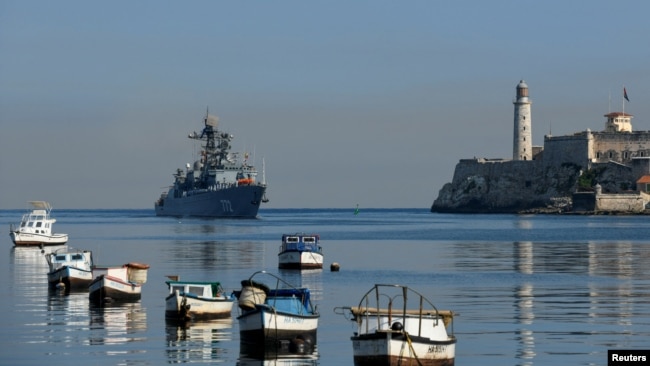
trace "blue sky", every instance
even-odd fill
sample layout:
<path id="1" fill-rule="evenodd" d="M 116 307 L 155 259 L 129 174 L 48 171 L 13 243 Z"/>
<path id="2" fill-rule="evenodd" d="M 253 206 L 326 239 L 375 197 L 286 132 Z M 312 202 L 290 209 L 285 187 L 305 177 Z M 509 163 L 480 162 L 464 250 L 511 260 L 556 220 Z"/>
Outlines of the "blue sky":
<path id="1" fill-rule="evenodd" d="M 270 208 L 299 207 L 430 207 L 442 185 L 451 180 L 457 160 L 470 157 L 510 158 L 512 154 L 513 99 L 518 80 L 525 79 L 531 91 L 534 145 L 542 145 L 544 134 L 563 135 L 587 129 L 603 130 L 607 111 L 621 111 L 624 84 L 630 98 L 624 110 L 634 115 L 634 130 L 650 130 L 650 48 L 648 44 L 650 3 L 643 1 L 370 1 L 136 1 L 91 2 L 85 1 L 0 1 L 0 209 L 25 208 L 27 200 L 48 200 L 57 208 L 148 208 L 171 181 L 174 170 L 193 160 L 194 146 L 187 133 L 200 130 L 206 107 L 220 118 L 220 127 L 235 135 L 234 149 L 250 151 L 260 169 L 264 157 Z"/>

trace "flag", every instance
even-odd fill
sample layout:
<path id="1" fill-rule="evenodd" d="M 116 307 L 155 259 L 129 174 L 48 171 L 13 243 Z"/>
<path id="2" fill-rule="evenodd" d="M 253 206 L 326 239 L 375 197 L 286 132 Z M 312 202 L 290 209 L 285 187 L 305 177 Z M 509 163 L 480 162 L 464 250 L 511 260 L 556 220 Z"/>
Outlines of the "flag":
<path id="1" fill-rule="evenodd" d="M 627 94 L 626 89 L 624 86 L 624 99 L 628 101 L 628 102 L 630 101 Z"/>

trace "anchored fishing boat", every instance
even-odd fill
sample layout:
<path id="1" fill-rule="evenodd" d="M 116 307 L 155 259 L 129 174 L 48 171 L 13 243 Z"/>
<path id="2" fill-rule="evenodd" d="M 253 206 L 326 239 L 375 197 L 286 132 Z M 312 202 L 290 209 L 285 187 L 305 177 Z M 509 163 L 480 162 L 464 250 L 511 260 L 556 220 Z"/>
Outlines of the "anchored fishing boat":
<path id="1" fill-rule="evenodd" d="M 94 267 L 92 253 L 91 251 L 77 249 L 65 247 L 52 252 L 45 255 L 49 267 L 48 278 L 49 287 L 68 291 L 73 290 L 86 290 L 93 278 L 92 271 Z"/>
<path id="2" fill-rule="evenodd" d="M 317 340 L 317 334 L 318 320 L 320 316 L 311 303 L 309 288 L 296 288 L 277 276 L 265 271 L 257 271 L 250 278 L 242 281 L 242 290 L 235 292 L 241 313 L 237 318 L 239 322 L 241 352 L 253 357 L 264 357 L 269 354 L 289 354 L 308 355 L 314 352 Z M 275 288 L 271 289 L 263 283 L 253 279 L 257 276 L 264 274 L 271 277 L 275 282 Z"/>
<path id="3" fill-rule="evenodd" d="M 320 243 L 320 236 L 316 234 L 311 234 L 298 233 L 294 234 L 286 234 L 282 236 L 282 242 L 278 256 L 279 269 L 322 269 L 323 263 L 323 252 Z"/>
<path id="4" fill-rule="evenodd" d="M 62 245 L 68 242 L 68 234 L 56 233 L 52 233 L 53 225 L 57 220 L 50 216 L 52 208 L 48 202 L 42 201 L 29 201 L 33 209 L 28 213 L 24 214 L 18 227 L 14 227 L 13 223 L 10 226 L 10 236 L 13 242 L 17 246 L 42 245 Z"/>
<path id="5" fill-rule="evenodd" d="M 174 175 L 175 179 L 173 184 L 167 191 L 163 192 L 155 204 L 155 211 L 157 216 L 192 216 L 230 218 L 256 218 L 261 203 L 268 201 L 265 194 L 266 188 L 266 183 L 264 179 L 264 170 L 262 182 L 256 182 L 258 171 L 248 160 L 248 153 L 243 154 L 243 160 L 239 153 L 230 152 L 233 135 L 218 130 L 218 117 L 207 114 L 204 119 L 204 127 L 201 133 L 194 132 L 188 135 L 190 139 L 202 141 L 200 158 L 192 164 L 187 163 L 185 171 L 178 169 Z"/>
<path id="6" fill-rule="evenodd" d="M 140 300 L 141 296 L 142 286 L 147 280 L 147 273 L 150 265 L 135 262 L 131 262 L 121 266 L 113 267 L 102 267 L 96 266 L 93 270 L 94 278 L 89 286 L 89 298 L 92 303 L 99 305 L 116 302 L 131 302 Z"/>
<path id="7" fill-rule="evenodd" d="M 357 330 L 352 337 L 354 361 L 354 366 L 380 365 L 393 366 L 409 364 L 427 366 L 454 366 L 456 338 L 453 333 L 453 318 L 456 314 L 451 311 L 439 310 L 426 298 L 416 291 L 401 285 L 387 285 L 377 284 L 364 295 L 356 307 L 343 307 L 334 309 L 339 314 L 349 312 L 352 320 L 357 323 Z M 409 309 L 408 304 L 416 304 Z M 452 334 L 447 333 L 451 328 Z"/>
<path id="8" fill-rule="evenodd" d="M 166 309 L 165 314 L 167 319 L 172 319 L 181 321 L 202 320 L 225 318 L 231 317 L 231 312 L 235 298 L 233 294 L 227 295 L 219 282 L 205 282 L 189 281 L 171 280 L 166 282 L 170 292 L 166 299 Z"/>

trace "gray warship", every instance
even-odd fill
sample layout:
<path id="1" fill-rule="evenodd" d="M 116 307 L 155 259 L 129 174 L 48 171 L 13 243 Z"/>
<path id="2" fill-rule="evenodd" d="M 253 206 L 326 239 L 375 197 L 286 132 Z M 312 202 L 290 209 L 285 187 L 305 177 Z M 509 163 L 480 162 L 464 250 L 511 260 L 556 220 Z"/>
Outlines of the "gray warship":
<path id="1" fill-rule="evenodd" d="M 168 191 L 162 193 L 159 199 L 155 203 L 155 211 L 157 216 L 189 216 L 223 218 L 256 218 L 261 203 L 269 201 L 266 197 L 266 184 L 263 171 L 261 183 L 257 181 L 258 173 L 254 166 L 248 164 L 248 154 L 241 155 L 230 151 L 233 136 L 217 129 L 218 123 L 218 117 L 206 113 L 203 130 L 200 134 L 193 132 L 187 136 L 191 139 L 202 141 L 200 158 L 191 165 L 187 163 L 185 172 L 179 168 L 174 175 L 175 179 L 173 184 Z"/>

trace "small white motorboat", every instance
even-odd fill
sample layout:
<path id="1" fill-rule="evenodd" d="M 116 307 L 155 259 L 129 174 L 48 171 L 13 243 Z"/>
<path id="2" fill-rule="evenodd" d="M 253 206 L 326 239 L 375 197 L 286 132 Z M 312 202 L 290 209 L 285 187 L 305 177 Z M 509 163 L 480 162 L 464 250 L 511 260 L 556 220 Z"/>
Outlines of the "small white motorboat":
<path id="1" fill-rule="evenodd" d="M 68 291 L 73 290 L 86 290 L 93 279 L 93 275 L 92 270 L 94 265 L 91 251 L 77 249 L 65 247 L 45 255 L 49 267 L 48 278 L 49 287 Z"/>
<path id="2" fill-rule="evenodd" d="M 322 269 L 323 263 L 323 252 L 320 243 L 320 236 L 317 234 L 311 234 L 298 233 L 294 234 L 286 234 L 282 236 L 282 242 L 278 256 L 279 269 Z"/>
<path id="3" fill-rule="evenodd" d="M 231 317 L 232 308 L 235 298 L 233 294 L 227 295 L 219 282 L 209 282 L 189 281 L 171 280 L 166 282 L 170 292 L 166 299 L 166 307 L 165 314 L 166 318 L 180 321 L 203 320 L 226 318 Z"/>
<path id="4" fill-rule="evenodd" d="M 53 233 L 53 224 L 57 221 L 50 216 L 52 208 L 48 202 L 42 201 L 29 201 L 33 209 L 28 213 L 24 214 L 18 227 L 15 227 L 12 223 L 10 226 L 10 236 L 13 242 L 17 246 L 62 245 L 68 242 L 68 234 L 58 233 Z"/>
<path id="5" fill-rule="evenodd" d="M 115 302 L 131 302 L 140 300 L 141 296 L 142 286 L 147 280 L 147 273 L 150 265 L 135 262 L 131 262 L 122 266 L 114 267 L 102 267 L 98 266 L 94 267 L 93 272 L 94 278 L 89 286 L 89 298 L 91 302 L 97 305 L 102 305 Z"/>
<path id="6" fill-rule="evenodd" d="M 282 354 L 310 355 L 314 353 L 317 340 L 317 328 L 320 315 L 313 306 L 311 302 L 309 289 L 294 287 L 275 275 L 264 271 L 257 271 L 248 279 L 242 281 L 242 290 L 235 292 L 241 313 L 237 318 L 239 323 L 240 337 L 240 353 L 252 357 L 264 357 L 269 354 L 277 355 Z M 265 274 L 271 277 L 276 283 L 275 289 L 271 289 L 266 285 L 256 281 L 254 277 L 261 274 Z"/>
<path id="7" fill-rule="evenodd" d="M 354 366 L 379 365 L 394 366 L 399 365 L 454 366 L 456 338 L 453 333 L 453 318 L 456 314 L 451 311 L 439 310 L 427 299 L 416 291 L 401 285 L 387 285 L 377 284 L 366 293 L 356 307 L 344 307 L 334 309 L 339 314 L 349 311 L 351 315 L 351 320 L 356 322 L 357 330 L 351 338 L 353 346 Z M 415 304 L 410 309 L 407 304 Z M 450 328 L 452 334 L 447 333 Z"/>

